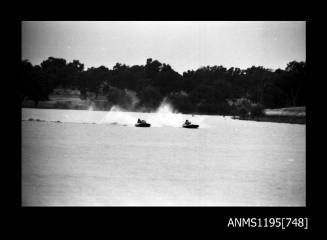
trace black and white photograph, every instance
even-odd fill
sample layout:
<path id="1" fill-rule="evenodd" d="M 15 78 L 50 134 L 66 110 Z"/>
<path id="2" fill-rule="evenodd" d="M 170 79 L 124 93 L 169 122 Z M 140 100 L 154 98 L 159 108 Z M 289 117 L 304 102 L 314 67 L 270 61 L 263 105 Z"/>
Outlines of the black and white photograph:
<path id="1" fill-rule="evenodd" d="M 21 145 L 21 206 L 202 206 L 235 207 L 307 207 L 306 156 L 306 85 L 308 80 L 306 58 L 306 21 L 21 21 L 21 57 L 20 61 Z"/>

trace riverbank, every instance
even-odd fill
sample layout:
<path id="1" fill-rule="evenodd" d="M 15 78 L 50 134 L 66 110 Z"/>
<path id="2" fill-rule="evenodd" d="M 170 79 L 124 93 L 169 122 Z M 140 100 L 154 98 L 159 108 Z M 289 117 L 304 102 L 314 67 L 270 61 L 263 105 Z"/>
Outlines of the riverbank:
<path id="1" fill-rule="evenodd" d="M 288 107 L 290 108 L 270 109 L 265 109 L 264 111 L 264 115 L 262 116 L 248 117 L 234 117 L 234 119 L 245 120 L 257 121 L 266 122 L 290 123 L 295 124 L 306 124 L 306 107 Z"/>
<path id="2" fill-rule="evenodd" d="M 235 118 L 233 119 L 246 120 L 264 122 L 273 122 L 282 123 L 299 124 L 306 124 L 306 118 L 304 117 L 299 117 L 281 116 L 261 116 L 263 117 L 245 118 Z"/>
<path id="3" fill-rule="evenodd" d="M 37 108 L 42 109 L 59 109 L 82 110 L 108 111 L 112 108 L 112 104 L 109 104 L 104 96 L 100 95 L 95 99 L 88 99 L 84 100 L 80 99 L 79 94 L 69 92 L 61 93 L 62 92 L 50 95 L 48 101 L 39 101 Z M 243 117 L 237 116 L 233 117 L 233 119 L 253 121 L 270 122 L 286 123 L 297 124 L 306 124 L 306 107 L 288 107 L 290 108 L 270 109 L 265 109 L 262 116 L 254 116 Z M 22 108 L 35 108 L 34 102 L 31 100 L 24 100 L 22 103 Z M 206 115 L 208 114 L 192 113 L 198 115 Z"/>

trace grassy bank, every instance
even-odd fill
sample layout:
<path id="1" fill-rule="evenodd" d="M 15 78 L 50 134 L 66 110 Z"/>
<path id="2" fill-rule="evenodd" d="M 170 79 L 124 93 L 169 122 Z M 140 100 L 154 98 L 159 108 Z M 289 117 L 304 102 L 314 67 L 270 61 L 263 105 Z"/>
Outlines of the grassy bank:
<path id="1" fill-rule="evenodd" d="M 253 121 L 270 122 L 284 123 L 299 124 L 306 124 L 306 119 L 305 117 L 301 117 L 283 116 L 261 116 L 263 117 L 245 118 L 237 118 L 240 120 L 249 120 Z"/>
<path id="2" fill-rule="evenodd" d="M 38 104 L 37 108 L 46 109 L 63 109 L 84 110 L 92 109 L 95 110 L 104 110 L 102 111 L 110 110 L 111 106 L 103 97 L 99 97 L 98 99 L 89 100 L 91 99 L 83 100 L 78 97 L 79 96 L 60 95 L 62 96 L 56 95 L 51 95 L 48 101 L 40 101 Z M 25 108 L 35 108 L 34 101 L 30 100 L 24 100 L 22 103 L 22 107 Z"/>
<path id="3" fill-rule="evenodd" d="M 302 124 L 306 124 L 306 107 L 288 107 L 290 108 L 270 109 L 265 109 L 263 113 L 263 116 L 249 117 L 240 117 L 237 119 L 244 120 L 260 121 L 267 122 L 274 122 L 285 123 Z"/>

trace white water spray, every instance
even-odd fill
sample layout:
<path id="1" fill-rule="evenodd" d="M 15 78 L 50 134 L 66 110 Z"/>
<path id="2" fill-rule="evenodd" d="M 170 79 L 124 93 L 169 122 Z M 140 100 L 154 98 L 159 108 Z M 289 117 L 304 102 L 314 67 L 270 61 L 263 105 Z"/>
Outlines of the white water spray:
<path id="1" fill-rule="evenodd" d="M 117 106 L 113 106 L 110 110 L 105 116 L 99 123 L 115 124 L 132 126 L 136 123 L 138 118 L 142 119 L 151 124 L 152 127 L 181 127 L 185 121 L 187 119 L 195 124 L 199 124 L 201 128 L 206 126 L 203 121 L 205 120 L 205 116 L 199 116 L 187 115 L 179 113 L 173 107 L 165 98 L 158 108 L 158 109 L 151 113 L 129 112 Z"/>
<path id="2" fill-rule="evenodd" d="M 182 127 L 182 126 L 186 119 L 195 124 L 199 124 L 201 129 L 208 127 L 204 121 L 208 116 L 190 115 L 179 113 L 174 108 L 165 98 L 160 105 L 153 113 L 131 112 L 118 106 L 112 106 L 109 112 L 101 111 L 94 111 L 94 106 L 90 105 L 87 111 L 79 110 L 59 110 L 57 109 L 44 111 L 40 110 L 34 110 L 24 109 L 23 119 L 26 120 L 31 119 L 49 121 L 55 121 L 75 123 L 91 123 L 115 125 L 128 126 L 134 126 L 138 118 L 142 119 L 151 124 L 151 127 Z"/>

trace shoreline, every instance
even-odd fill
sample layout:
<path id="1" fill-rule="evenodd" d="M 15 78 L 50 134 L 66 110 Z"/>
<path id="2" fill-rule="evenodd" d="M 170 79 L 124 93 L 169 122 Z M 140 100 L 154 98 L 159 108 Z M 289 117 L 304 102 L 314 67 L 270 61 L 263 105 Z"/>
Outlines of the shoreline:
<path id="1" fill-rule="evenodd" d="M 298 124 L 306 124 L 306 117 L 304 116 L 295 116 L 275 115 L 256 117 L 243 117 L 223 115 L 202 114 L 198 113 L 186 113 L 189 115 L 205 115 L 212 116 L 227 117 L 231 117 L 231 119 L 236 120 L 250 121 L 265 122 L 281 123 Z M 38 108 L 31 107 L 21 106 L 21 108 L 25 108 L 44 109 L 48 109 L 69 110 L 89 110 L 89 108 L 81 109 L 80 107 L 79 109 L 75 108 L 60 108 L 40 107 L 36 107 Z M 110 109 L 104 110 L 106 109 L 92 109 L 92 111 L 109 111 Z M 128 112 L 138 112 L 136 111 L 125 111 Z M 152 113 L 150 112 L 140 112 L 143 113 Z"/>
<path id="2" fill-rule="evenodd" d="M 263 122 L 269 122 L 280 123 L 299 124 L 306 124 L 306 117 L 301 117 L 283 116 L 261 116 L 263 117 L 245 118 L 233 118 L 239 120 Z"/>
<path id="3" fill-rule="evenodd" d="M 101 96 L 97 99 L 93 99 L 81 100 L 78 96 L 66 95 L 50 95 L 50 99 L 47 101 L 40 101 L 37 107 L 34 106 L 34 102 L 31 100 L 24 100 L 21 105 L 21 108 L 48 109 L 75 110 L 109 111 L 112 109 L 113 105 L 107 103 L 103 96 Z M 221 116 L 223 117 L 228 116 L 235 120 L 242 120 L 264 122 L 284 123 L 295 124 L 306 124 L 306 111 L 305 107 L 287 107 L 289 108 L 269 109 L 265 109 L 263 115 L 264 116 L 257 116 L 253 117 L 249 116 L 241 116 L 225 115 L 202 113 L 195 112 L 191 113 L 183 113 L 181 114 L 196 115 Z M 138 111 L 127 109 L 124 110 L 127 112 L 138 112 Z M 141 111 L 141 113 L 152 113 L 154 112 L 148 111 Z"/>

